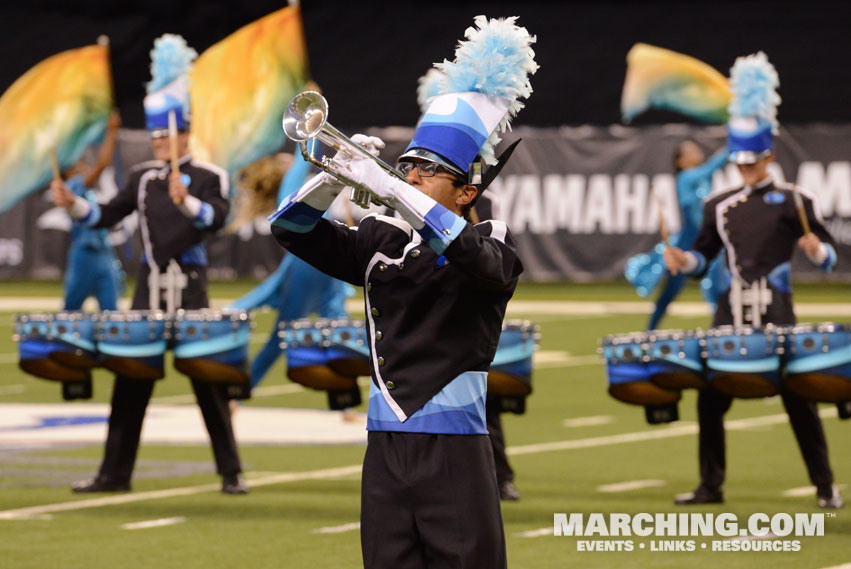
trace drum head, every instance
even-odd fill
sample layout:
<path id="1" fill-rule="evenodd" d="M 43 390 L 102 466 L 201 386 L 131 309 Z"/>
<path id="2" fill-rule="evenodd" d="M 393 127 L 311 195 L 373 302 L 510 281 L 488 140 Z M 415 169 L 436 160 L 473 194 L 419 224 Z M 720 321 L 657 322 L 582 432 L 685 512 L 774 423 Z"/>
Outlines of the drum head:
<path id="1" fill-rule="evenodd" d="M 371 371 L 370 366 L 368 361 L 362 358 L 353 358 L 337 358 L 329 360 L 328 365 L 334 372 L 347 377 L 371 376 Z"/>
<path id="2" fill-rule="evenodd" d="M 89 378 L 88 372 L 82 369 L 64 366 L 52 359 L 46 358 L 39 358 L 35 359 L 30 359 L 20 360 L 19 367 L 27 373 L 43 379 L 58 381 L 82 381 Z"/>
<path id="3" fill-rule="evenodd" d="M 532 390 L 531 384 L 516 375 L 509 374 L 492 368 L 488 373 L 487 380 L 487 391 L 496 395 L 508 397 L 521 397 L 529 395 Z"/>
<path id="4" fill-rule="evenodd" d="M 772 396 L 778 394 L 778 387 L 776 383 L 762 376 L 756 374 L 738 373 L 725 373 L 713 372 L 710 381 L 710 385 L 720 392 L 733 397 L 742 398 L 760 398 Z"/>
<path id="5" fill-rule="evenodd" d="M 841 376 L 816 372 L 789 375 L 786 381 L 786 386 L 789 391 L 804 398 L 815 401 L 835 403 L 851 400 L 851 379 Z"/>
<path id="6" fill-rule="evenodd" d="M 680 400 L 681 396 L 680 392 L 664 389 L 654 384 L 647 381 L 639 381 L 636 382 L 621 383 L 609 386 L 609 392 L 611 396 L 626 403 L 648 406 L 667 405 L 675 403 Z"/>
<path id="7" fill-rule="evenodd" d="M 162 379 L 165 375 L 162 360 L 160 360 L 159 365 L 155 365 L 130 358 L 120 357 L 106 357 L 101 362 L 102 366 L 120 376 L 131 379 L 151 381 Z"/>
<path id="8" fill-rule="evenodd" d="M 313 389 L 331 391 L 339 391 L 350 390 L 357 387 L 357 382 L 355 377 L 350 377 L 344 376 L 323 365 L 312 365 L 310 366 L 303 366 L 287 369 L 287 376 L 294 382 Z"/>
<path id="9" fill-rule="evenodd" d="M 174 365 L 177 370 L 193 379 L 207 383 L 220 383 L 231 384 L 250 383 L 250 377 L 246 370 L 241 367 L 237 367 L 213 360 L 202 358 L 175 358 Z"/>
<path id="10" fill-rule="evenodd" d="M 73 352 L 55 351 L 50 354 L 50 358 L 64 366 L 86 370 L 96 367 L 98 363 L 96 356 L 81 349 L 77 349 Z"/>
<path id="11" fill-rule="evenodd" d="M 662 372 L 653 374 L 650 378 L 652 382 L 662 388 L 675 390 L 691 388 L 703 388 L 705 384 L 705 380 L 700 376 L 696 374 L 684 371 L 680 372 L 672 371 Z"/>

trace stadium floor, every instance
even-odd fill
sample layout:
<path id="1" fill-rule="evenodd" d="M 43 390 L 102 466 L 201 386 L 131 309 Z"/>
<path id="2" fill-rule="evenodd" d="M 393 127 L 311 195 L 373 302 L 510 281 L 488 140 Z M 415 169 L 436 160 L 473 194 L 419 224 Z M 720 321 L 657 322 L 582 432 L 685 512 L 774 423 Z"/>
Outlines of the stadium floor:
<path id="1" fill-rule="evenodd" d="M 58 384 L 29 378 L 19 370 L 11 329 L 14 311 L 27 308 L 26 299 L 59 297 L 58 283 L 0 283 L 1 321 L 9 333 L 0 336 L 0 568 L 280 568 L 361 567 L 359 540 L 359 465 L 365 452 L 354 425 L 325 410 L 325 395 L 295 387 L 285 379 L 283 362 L 279 361 L 253 399 L 244 403 L 235 421 L 257 417 L 272 430 L 289 431 L 301 412 L 315 432 L 326 428 L 331 436 L 318 442 L 286 431 L 286 437 L 253 438 L 240 449 L 252 492 L 247 496 L 220 495 L 209 446 L 192 426 L 194 408 L 187 379 L 173 371 L 157 385 L 152 408 L 188 421 L 178 444 L 159 435 L 141 446 L 133 493 L 92 497 L 71 495 L 67 483 L 91 475 L 99 463 L 103 422 L 85 426 L 95 434 L 74 436 L 74 420 L 28 439 L 12 429 L 54 412 L 64 416 L 103 417 L 110 392 L 109 374 L 95 373 L 95 395 L 91 403 L 61 403 Z M 680 404 L 681 421 L 665 426 L 647 426 L 641 409 L 615 401 L 607 395 L 604 370 L 595 351 L 603 335 L 642 329 L 645 317 L 630 289 L 618 283 L 601 285 L 522 285 L 518 292 L 511 318 L 527 318 L 541 325 L 542 338 L 526 415 L 504 415 L 505 430 L 522 500 L 502 505 L 511 569 L 601 568 L 760 567 L 807 569 L 851 567 L 851 507 L 824 517 L 824 537 L 772 537 L 767 541 L 800 540 L 798 552 L 713 551 L 714 542 L 727 543 L 727 537 L 554 537 L 554 513 L 668 513 L 735 514 L 741 522 L 756 513 L 820 513 L 779 399 L 739 400 L 729 412 L 727 504 L 675 510 L 672 495 L 692 489 L 697 479 L 694 391 L 686 391 Z M 809 321 L 849 320 L 846 284 L 798 286 L 798 299 Z M 851 421 L 840 421 L 833 406 L 820 406 L 838 483 L 851 483 Z M 706 326 L 708 318 L 697 303 L 693 311 L 682 304 L 664 323 L 669 329 Z M 214 283 L 211 293 L 217 299 L 234 298 L 249 288 L 247 283 Z M 274 320 L 272 312 L 258 313 L 252 347 L 258 350 Z M 579 551 L 590 542 L 614 542 L 632 540 L 634 551 Z M 668 543 L 694 541 L 695 551 L 657 551 Z M 682 300 L 699 303 L 697 291 L 690 287 Z M 334 438 L 339 432 L 353 434 L 349 439 Z"/>

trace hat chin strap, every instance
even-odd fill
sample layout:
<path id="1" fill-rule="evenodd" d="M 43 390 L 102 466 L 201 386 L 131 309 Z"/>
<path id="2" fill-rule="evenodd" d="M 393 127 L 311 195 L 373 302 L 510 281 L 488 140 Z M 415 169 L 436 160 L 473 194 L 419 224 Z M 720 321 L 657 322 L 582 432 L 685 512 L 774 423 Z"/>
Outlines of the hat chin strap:
<path id="1" fill-rule="evenodd" d="M 513 152 L 522 139 L 518 139 L 504 150 L 497 159 L 497 163 L 489 168 L 482 174 L 482 165 L 481 161 L 470 164 L 468 176 L 469 184 L 477 186 L 479 190 L 479 197 L 498 175 L 511 156 Z M 480 181 L 475 181 L 477 177 Z"/>

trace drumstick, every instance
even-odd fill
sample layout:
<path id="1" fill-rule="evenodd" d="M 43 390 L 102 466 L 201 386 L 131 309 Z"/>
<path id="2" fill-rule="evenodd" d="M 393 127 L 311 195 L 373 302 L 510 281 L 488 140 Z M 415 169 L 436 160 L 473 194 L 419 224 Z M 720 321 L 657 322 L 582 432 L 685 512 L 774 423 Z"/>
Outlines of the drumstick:
<path id="1" fill-rule="evenodd" d="M 811 231 L 809 223 L 804 206 L 803 201 L 800 196 L 800 194 L 797 186 L 793 184 L 793 189 L 796 208 L 798 213 L 799 219 L 805 235 L 811 233 Z"/>
<path id="2" fill-rule="evenodd" d="M 172 176 L 180 177 L 179 164 L 178 147 L 177 130 L 176 115 L 174 110 L 170 110 L 168 117 L 168 126 L 170 147 L 171 159 L 171 172 Z M 178 199 L 173 197 L 173 201 L 176 205 L 178 203 Z"/>
<path id="3" fill-rule="evenodd" d="M 661 237 L 666 247 L 670 247 L 669 235 L 666 224 L 664 219 L 662 203 L 660 198 L 653 185 L 651 182 L 650 188 L 656 202 L 658 210 L 659 226 Z"/>
<path id="4" fill-rule="evenodd" d="M 50 154 L 52 167 L 53 177 L 53 181 L 62 181 L 61 173 L 58 161 L 57 156 L 55 145 L 50 145 Z"/>

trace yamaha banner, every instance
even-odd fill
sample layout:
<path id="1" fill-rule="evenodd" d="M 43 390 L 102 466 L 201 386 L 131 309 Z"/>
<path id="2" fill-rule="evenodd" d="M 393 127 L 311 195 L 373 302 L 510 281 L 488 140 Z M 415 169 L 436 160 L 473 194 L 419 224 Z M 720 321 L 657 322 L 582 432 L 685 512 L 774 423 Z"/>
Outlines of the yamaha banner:
<path id="1" fill-rule="evenodd" d="M 680 225 L 673 160 L 677 146 L 687 138 L 696 141 L 709 156 L 724 146 L 725 128 L 675 124 L 634 128 L 617 125 L 606 127 L 518 128 L 506 136 L 506 143 L 521 137 L 523 141 L 489 191 L 494 203 L 495 217 L 505 220 L 514 234 L 525 269 L 524 278 L 536 281 L 589 281 L 621 278 L 627 258 L 650 250 L 659 240 L 659 215 L 663 217 L 670 232 L 675 234 Z M 839 259 L 836 272 L 826 276 L 810 264 L 802 253 L 796 255 L 793 271 L 798 279 L 851 279 L 851 125 L 807 125 L 783 127 L 775 142 L 776 160 L 769 169 L 776 180 L 792 182 L 816 195 L 827 228 L 836 242 Z M 48 190 L 30 196 L 0 217 L 0 278 L 59 278 L 63 273 L 71 223 L 65 211 L 52 206 Z M 263 278 L 277 266 L 283 252 L 274 241 L 263 216 L 209 240 L 210 278 Z M 150 158 L 150 140 L 144 131 L 123 130 L 119 138 L 119 160 L 101 176 L 98 193 L 102 202 L 115 195 L 132 165 Z M 135 213 L 112 232 L 111 238 L 127 271 L 133 275 L 140 255 Z M 371 129 L 368 133 L 382 137 L 388 145 L 381 156 L 392 163 L 411 138 L 413 130 L 406 128 Z M 712 191 L 721 191 L 741 184 L 734 165 L 727 165 L 714 173 Z"/>

